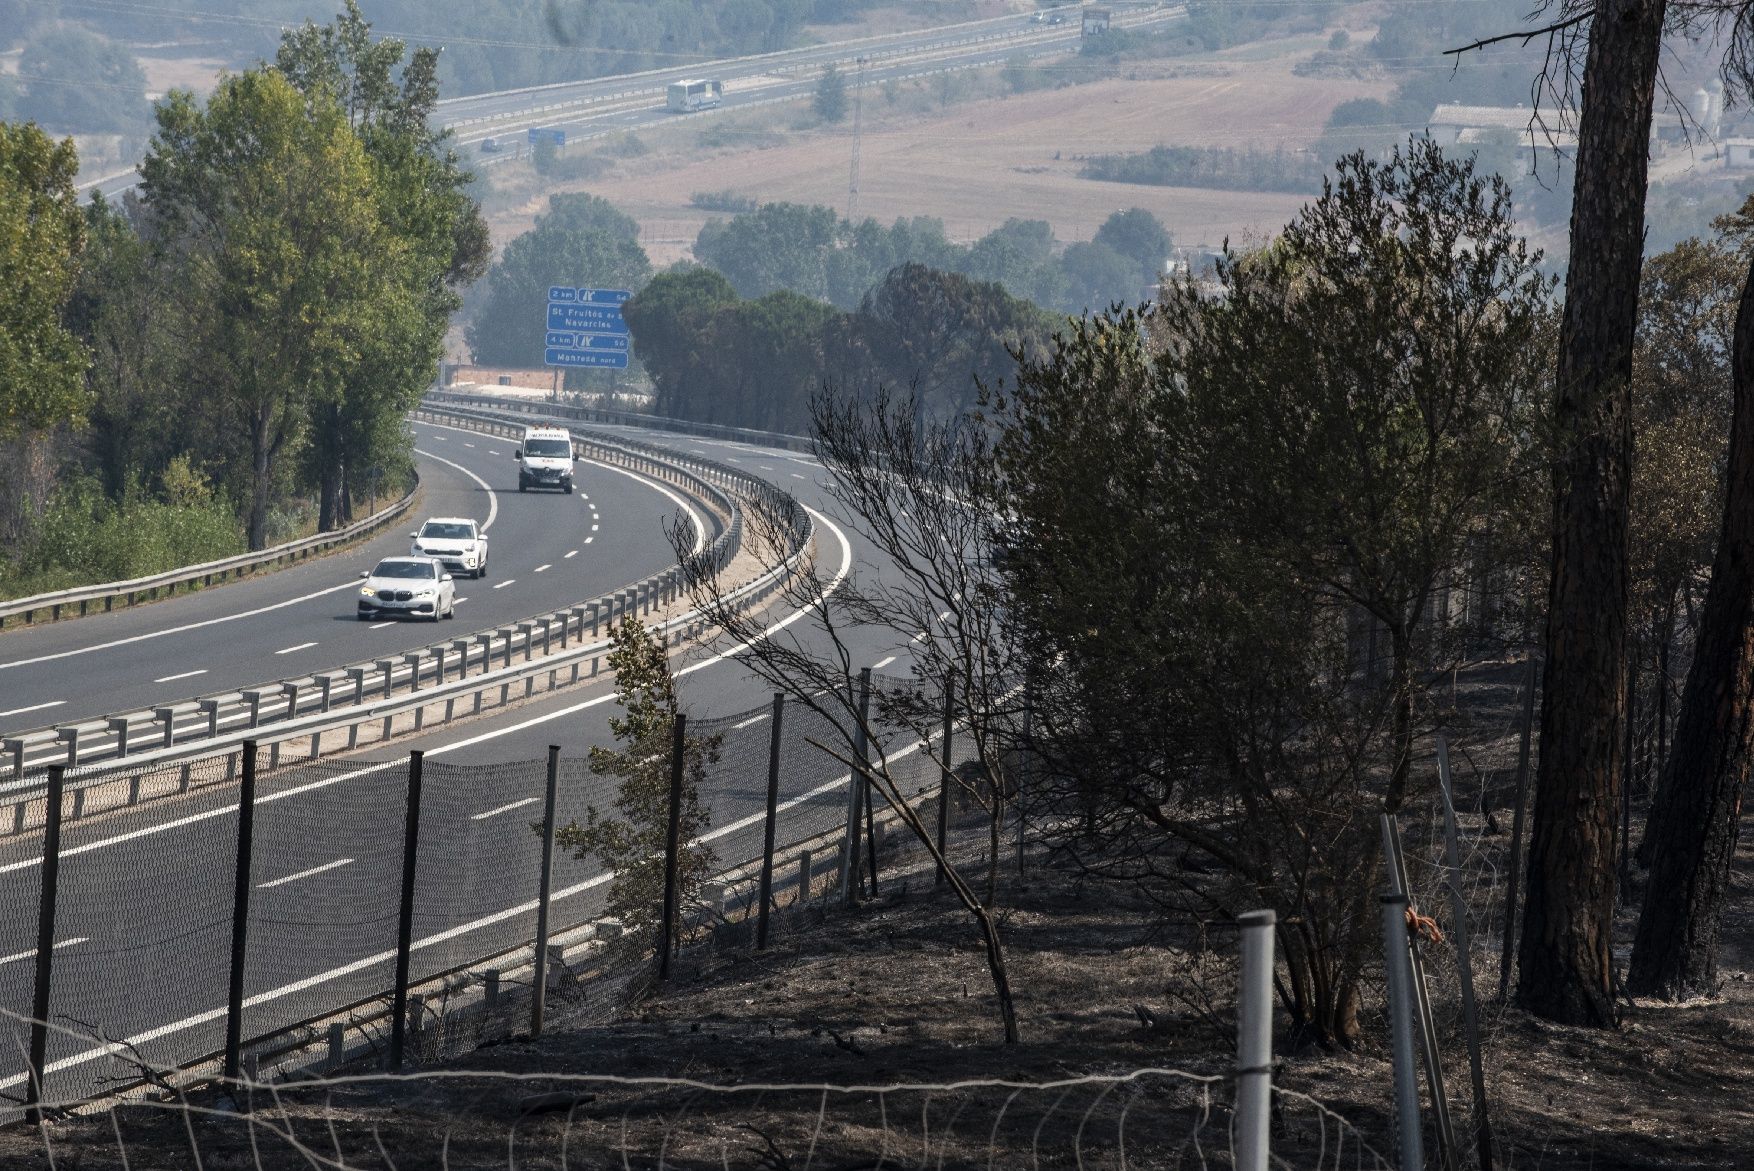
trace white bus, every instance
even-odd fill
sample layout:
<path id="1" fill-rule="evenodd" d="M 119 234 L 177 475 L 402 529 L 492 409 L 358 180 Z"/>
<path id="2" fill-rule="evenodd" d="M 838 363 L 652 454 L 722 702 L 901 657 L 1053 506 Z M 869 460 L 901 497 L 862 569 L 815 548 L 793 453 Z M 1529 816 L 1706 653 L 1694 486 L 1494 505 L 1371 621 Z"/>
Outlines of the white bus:
<path id="1" fill-rule="evenodd" d="M 670 83 L 667 90 L 667 105 L 670 110 L 678 112 L 693 112 L 704 109 L 717 107 L 722 104 L 722 83 L 717 80 L 687 80 Z"/>

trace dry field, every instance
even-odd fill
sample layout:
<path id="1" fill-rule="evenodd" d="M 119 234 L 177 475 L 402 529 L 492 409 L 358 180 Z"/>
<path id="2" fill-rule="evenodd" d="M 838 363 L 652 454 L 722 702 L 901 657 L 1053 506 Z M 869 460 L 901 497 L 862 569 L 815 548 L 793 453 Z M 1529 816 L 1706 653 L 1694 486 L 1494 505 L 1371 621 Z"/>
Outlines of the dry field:
<path id="1" fill-rule="evenodd" d="M 971 241 L 1012 217 L 1046 219 L 1062 242 L 1089 239 L 1111 211 L 1137 206 L 1156 213 L 1182 245 L 1216 245 L 1224 239 L 1261 240 L 1273 234 L 1306 200 L 1301 195 L 1103 183 L 1078 178 L 1078 155 L 1147 150 L 1157 144 L 1301 149 L 1317 139 L 1333 106 L 1351 98 L 1384 94 L 1386 82 L 1297 77 L 1290 71 L 1301 54 L 1228 64 L 1221 57 L 1198 64 L 1152 63 L 1151 70 L 1168 76 L 1110 81 L 953 105 L 935 116 L 890 116 L 880 90 L 868 93 L 858 211 L 882 221 L 918 214 L 942 218 L 952 239 Z M 700 226 L 712 213 L 688 206 L 692 192 L 726 190 L 761 200 L 819 203 L 845 210 L 851 150 L 850 126 L 796 133 L 783 145 L 741 152 L 719 151 L 703 156 L 656 135 L 646 136 L 655 151 L 642 159 L 620 162 L 607 178 L 567 186 L 604 197 L 641 221 L 643 243 L 659 267 L 685 255 Z M 544 192 L 492 218 L 495 239 L 502 243 L 526 229 L 547 200 Z"/>

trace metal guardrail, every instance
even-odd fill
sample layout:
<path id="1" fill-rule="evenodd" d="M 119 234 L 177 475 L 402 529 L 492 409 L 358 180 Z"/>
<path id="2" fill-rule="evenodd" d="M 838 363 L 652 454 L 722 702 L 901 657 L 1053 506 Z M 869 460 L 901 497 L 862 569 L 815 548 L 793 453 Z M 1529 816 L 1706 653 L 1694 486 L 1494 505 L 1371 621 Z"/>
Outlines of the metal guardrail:
<path id="1" fill-rule="evenodd" d="M 188 762 L 235 751 L 244 738 L 260 738 L 276 757 L 286 739 L 309 736 L 311 755 L 359 746 L 362 727 L 383 721 L 383 736 L 392 735 L 394 718 L 412 712 L 415 729 L 422 727 L 426 706 L 445 701 L 445 721 L 456 718 L 458 698 L 472 698 L 469 716 L 482 710 L 486 693 L 499 687 L 501 703 L 511 702 L 511 684 L 520 682 L 527 697 L 544 671 L 552 688 L 561 669 L 570 667 L 569 683 L 579 681 L 586 660 L 594 676 L 608 643 L 583 641 L 626 614 L 648 614 L 680 597 L 691 568 L 728 566 L 740 547 L 743 524 L 739 502 L 726 488 L 776 504 L 791 518 L 794 550 L 782 564 L 732 595 L 747 603 L 766 597 L 795 568 L 812 535 L 809 518 L 793 499 L 763 479 L 712 461 L 691 459 L 629 441 L 574 436 L 580 453 L 685 487 L 727 512 L 725 527 L 689 567 L 680 564 L 628 586 L 587 601 L 389 657 L 152 708 L 33 730 L 4 739 L 8 780 L 0 785 L 0 806 L 14 805 L 10 828 L 16 833 L 28 827 L 27 806 L 40 796 L 42 781 L 32 775 L 54 763 L 72 767 L 109 764 L 134 773 L 125 803 L 132 804 L 160 787 L 142 778 L 156 767 L 175 763 L 183 766 L 171 792 L 188 789 Z M 486 430 L 521 434 L 523 425 L 473 412 L 425 407 L 421 412 Z M 686 614 L 659 626 L 678 641 L 700 631 L 699 615 Z M 86 811 L 83 790 L 105 783 L 109 769 L 72 782 L 75 817 Z M 345 733 L 344 744 L 323 743 L 327 733 Z M 8 828 L 0 814 L 0 834 Z"/>
<path id="2" fill-rule="evenodd" d="M 418 491 L 418 485 L 403 498 L 376 513 L 337 530 L 320 533 L 263 550 L 238 555 L 205 564 L 183 567 L 136 579 L 73 588 L 0 603 L 0 629 L 4 629 L 8 620 L 21 619 L 26 625 L 36 622 L 46 611 L 48 622 L 62 619 L 64 609 L 77 608 L 77 616 L 85 616 L 95 603 L 101 602 L 103 611 L 111 611 L 119 599 L 124 606 L 173 594 L 179 586 L 212 585 L 216 577 L 221 581 L 289 560 L 301 560 L 369 534 L 401 516 L 411 506 Z"/>
<path id="3" fill-rule="evenodd" d="M 570 422 L 626 425 L 806 452 L 814 451 L 814 441 L 805 436 L 687 420 L 623 410 L 454 391 L 431 390 L 422 401 L 438 404 L 485 407 L 494 410 L 546 416 Z"/>

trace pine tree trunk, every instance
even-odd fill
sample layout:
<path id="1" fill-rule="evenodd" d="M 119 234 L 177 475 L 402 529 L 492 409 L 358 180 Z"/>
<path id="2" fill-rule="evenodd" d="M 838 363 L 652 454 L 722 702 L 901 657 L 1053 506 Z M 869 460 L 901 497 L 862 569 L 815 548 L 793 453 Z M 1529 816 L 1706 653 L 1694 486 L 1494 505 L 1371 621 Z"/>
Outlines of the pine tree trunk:
<path id="1" fill-rule="evenodd" d="M 1651 846 L 1651 875 L 1638 926 L 1628 982 L 1630 992 L 1672 1000 L 1715 993 L 1719 928 L 1737 839 L 1742 787 L 1754 741 L 1754 273 L 1752 269 L 1743 289 L 1732 345 L 1734 402 L 1724 519 L 1669 761 L 1661 780 L 1663 815 L 1645 839 Z"/>
<path id="2" fill-rule="evenodd" d="M 1565 1023 L 1610 1027 L 1615 1021 L 1610 950 L 1615 894 L 1614 854 L 1624 702 L 1623 670 L 1628 599 L 1628 522 L 1631 445 L 1630 376 L 1642 258 L 1649 132 L 1665 0 L 1596 0 L 1584 69 L 1567 289 L 1557 374 L 1554 532 L 1545 654 L 1549 682 L 1543 693 L 1541 752 L 1530 849 L 1526 908 L 1520 944 L 1518 1003 L 1538 1015 Z"/>

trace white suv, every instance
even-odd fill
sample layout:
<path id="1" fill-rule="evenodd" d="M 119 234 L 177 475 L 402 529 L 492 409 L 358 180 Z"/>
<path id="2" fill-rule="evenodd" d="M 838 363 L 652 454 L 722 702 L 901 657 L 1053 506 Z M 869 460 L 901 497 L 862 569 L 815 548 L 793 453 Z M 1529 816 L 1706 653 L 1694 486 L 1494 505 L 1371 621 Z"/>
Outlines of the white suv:
<path id="1" fill-rule="evenodd" d="M 488 538 L 479 529 L 475 521 L 468 518 L 441 517 L 427 519 L 418 531 L 410 535 L 412 556 L 426 556 L 438 559 L 453 573 L 466 573 L 475 578 L 486 577 L 488 564 Z"/>

